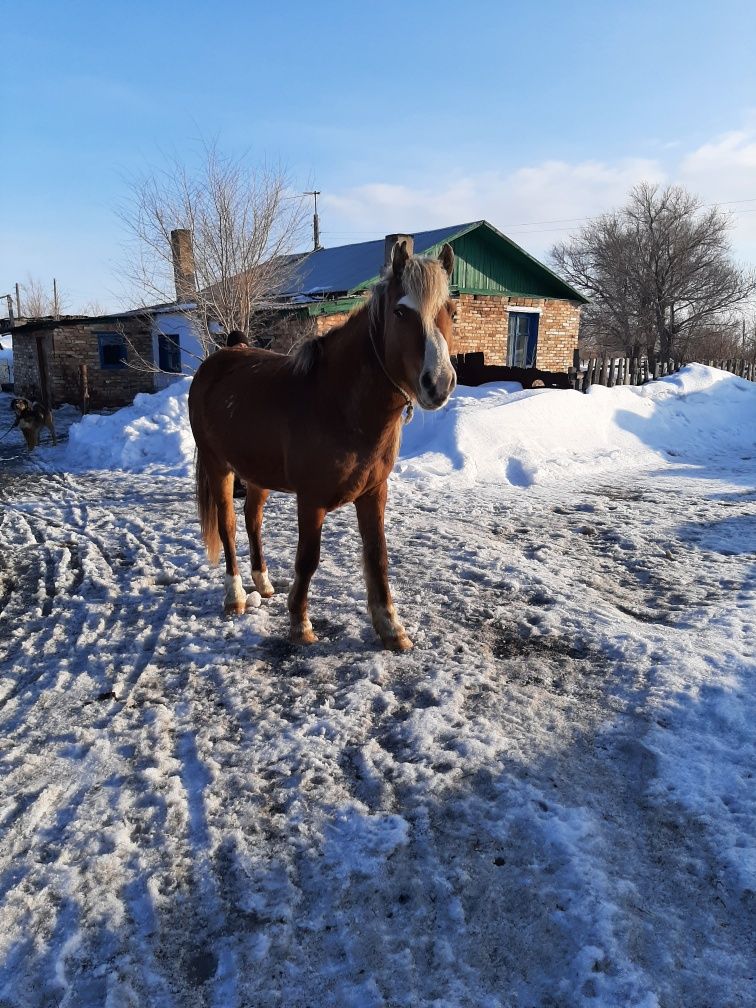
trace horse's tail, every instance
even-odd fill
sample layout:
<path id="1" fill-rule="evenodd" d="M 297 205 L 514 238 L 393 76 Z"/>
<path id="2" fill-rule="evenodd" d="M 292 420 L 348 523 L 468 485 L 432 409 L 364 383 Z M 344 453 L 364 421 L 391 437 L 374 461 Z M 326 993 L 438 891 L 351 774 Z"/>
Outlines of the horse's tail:
<path id="1" fill-rule="evenodd" d="M 217 564 L 219 559 L 221 544 L 218 528 L 218 512 L 217 505 L 211 491 L 208 475 L 200 452 L 198 451 L 196 456 L 195 483 L 196 498 L 202 536 L 205 544 L 209 561 L 213 565 Z"/>

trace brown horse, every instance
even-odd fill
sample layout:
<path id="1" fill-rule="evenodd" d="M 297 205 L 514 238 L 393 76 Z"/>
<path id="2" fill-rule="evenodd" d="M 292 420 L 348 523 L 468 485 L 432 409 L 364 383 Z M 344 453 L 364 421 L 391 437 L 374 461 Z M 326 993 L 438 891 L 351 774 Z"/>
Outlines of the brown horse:
<path id="1" fill-rule="evenodd" d="M 309 644 L 316 640 L 307 612 L 308 587 L 319 562 L 322 525 L 327 513 L 351 501 L 355 504 L 362 542 L 369 611 L 375 628 L 385 647 L 402 650 L 413 646 L 397 616 L 389 587 L 384 522 L 388 478 L 398 453 L 403 412 L 415 399 L 423 409 L 436 410 L 446 403 L 456 383 L 449 355 L 454 308 L 449 298 L 448 282 L 453 263 L 453 249 L 445 244 L 438 259 L 408 254 L 405 242 L 394 246 L 391 265 L 365 305 L 325 336 L 306 342 L 291 356 L 240 347 L 219 350 L 200 364 L 188 394 L 190 421 L 197 448 L 196 487 L 201 529 L 211 563 L 217 563 L 222 542 L 226 564 L 224 607 L 227 613 L 243 613 L 247 601 L 238 568 L 235 543 L 236 523 L 232 494 L 235 473 L 247 485 L 245 520 L 250 543 L 253 582 L 263 598 L 273 594 L 262 551 L 261 530 L 264 503 L 271 489 L 297 494 L 299 536 L 294 579 L 288 598 L 292 641 Z"/>

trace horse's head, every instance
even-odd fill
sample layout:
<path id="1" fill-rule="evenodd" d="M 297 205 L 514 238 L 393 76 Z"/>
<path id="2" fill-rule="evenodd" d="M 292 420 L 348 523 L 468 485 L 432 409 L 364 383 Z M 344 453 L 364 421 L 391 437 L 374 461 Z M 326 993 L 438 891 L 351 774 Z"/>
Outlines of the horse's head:
<path id="1" fill-rule="evenodd" d="M 384 357 L 387 371 L 400 385 L 412 393 L 421 407 L 427 410 L 437 410 L 446 403 L 456 384 L 456 376 L 448 354 L 452 339 L 455 308 L 449 296 L 449 282 L 455 257 L 450 246 L 445 243 L 438 258 L 409 255 L 405 241 L 394 245 L 390 269 L 385 279 L 384 322 Z"/>

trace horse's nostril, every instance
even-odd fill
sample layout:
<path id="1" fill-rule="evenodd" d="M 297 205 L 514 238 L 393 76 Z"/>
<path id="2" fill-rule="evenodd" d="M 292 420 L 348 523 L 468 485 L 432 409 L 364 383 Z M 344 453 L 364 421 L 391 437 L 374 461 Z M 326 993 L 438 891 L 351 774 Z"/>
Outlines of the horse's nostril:
<path id="1" fill-rule="evenodd" d="M 433 381 L 430 375 L 425 371 L 421 376 L 421 384 L 426 390 L 431 391 L 433 387 Z"/>

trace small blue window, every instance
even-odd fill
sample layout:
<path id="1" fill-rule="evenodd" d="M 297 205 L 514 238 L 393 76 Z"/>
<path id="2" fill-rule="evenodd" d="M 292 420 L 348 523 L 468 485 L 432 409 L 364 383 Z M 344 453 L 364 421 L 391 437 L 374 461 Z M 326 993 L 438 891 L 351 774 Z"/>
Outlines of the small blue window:
<path id="1" fill-rule="evenodd" d="M 177 334 L 172 334 L 160 333 L 158 337 L 158 345 L 159 367 L 161 371 L 173 373 L 181 373 L 181 359 L 180 336 Z"/>
<path id="2" fill-rule="evenodd" d="M 102 370 L 122 369 L 127 366 L 127 347 L 124 334 L 116 332 L 97 332 L 99 350 L 100 366 Z"/>
<path id="3" fill-rule="evenodd" d="M 539 315 L 535 313 L 509 311 L 509 320 L 507 365 L 511 367 L 526 368 L 534 368 L 536 359 L 538 336 L 538 327 Z"/>

